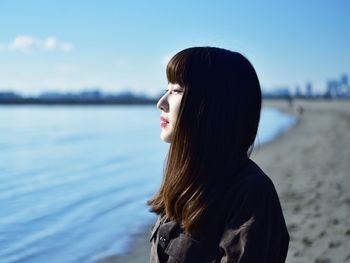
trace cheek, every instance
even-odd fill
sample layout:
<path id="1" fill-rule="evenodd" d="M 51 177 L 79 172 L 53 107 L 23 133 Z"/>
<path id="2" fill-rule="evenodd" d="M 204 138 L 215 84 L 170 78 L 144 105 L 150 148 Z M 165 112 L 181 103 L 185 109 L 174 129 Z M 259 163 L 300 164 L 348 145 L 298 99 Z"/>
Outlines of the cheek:
<path id="1" fill-rule="evenodd" d="M 177 116 L 179 112 L 181 104 L 181 98 L 177 100 L 175 104 L 174 102 L 174 114 Z"/>

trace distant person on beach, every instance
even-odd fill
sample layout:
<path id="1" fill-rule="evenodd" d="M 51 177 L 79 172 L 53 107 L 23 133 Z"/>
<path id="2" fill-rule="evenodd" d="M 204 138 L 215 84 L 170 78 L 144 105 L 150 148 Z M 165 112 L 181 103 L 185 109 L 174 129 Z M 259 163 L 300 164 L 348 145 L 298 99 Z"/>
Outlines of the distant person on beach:
<path id="1" fill-rule="evenodd" d="M 299 115 L 302 115 L 304 111 L 304 108 L 300 105 L 297 107 L 297 111 Z"/>
<path id="2" fill-rule="evenodd" d="M 285 262 L 289 243 L 289 236 L 278 196 L 273 183 L 269 178 L 250 157 L 259 124 L 261 107 L 261 90 L 258 78 L 253 67 L 247 59 L 239 53 L 212 47 L 196 47 L 183 50 L 171 58 L 166 69 L 168 84 L 166 92 L 160 99 L 156 106 L 161 110 L 161 139 L 170 144 L 165 164 L 163 180 L 157 193 L 148 201 L 151 211 L 159 216 L 152 229 L 150 239 L 151 245 L 150 262 L 189 262 L 194 263 L 217 262 L 264 263 Z"/>

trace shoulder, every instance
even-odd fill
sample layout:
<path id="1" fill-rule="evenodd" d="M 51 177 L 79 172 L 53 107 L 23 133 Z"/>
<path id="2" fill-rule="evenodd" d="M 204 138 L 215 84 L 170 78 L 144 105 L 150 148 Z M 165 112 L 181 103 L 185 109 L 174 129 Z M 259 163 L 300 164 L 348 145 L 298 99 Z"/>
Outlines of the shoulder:
<path id="1" fill-rule="evenodd" d="M 243 198 L 264 196 L 273 194 L 277 193 L 275 187 L 272 181 L 264 171 L 252 160 L 248 159 L 245 164 L 240 170 L 236 177 L 232 182 L 228 191 L 225 197 L 229 199 L 232 198 Z"/>
<path id="2" fill-rule="evenodd" d="M 249 160 L 238 176 L 236 181 L 232 186 L 226 198 L 227 215 L 224 231 L 220 242 L 220 246 L 225 256 L 223 262 L 284 262 L 288 248 L 289 236 L 277 193 L 273 183 L 269 177 L 264 173 L 260 167 L 251 160 Z"/>
<path id="3" fill-rule="evenodd" d="M 249 158 L 240 171 L 236 178 L 234 179 L 224 197 L 223 204 L 225 213 L 226 223 L 232 220 L 238 224 L 248 221 L 253 216 L 255 218 L 264 217 L 271 213 L 282 213 L 277 192 L 272 181 L 256 163 Z"/>
<path id="4" fill-rule="evenodd" d="M 248 159 L 245 164 L 242 168 L 240 172 L 240 176 L 243 182 L 247 183 L 251 187 L 259 189 L 263 188 L 265 189 L 269 189 L 274 188 L 273 182 L 272 181 L 268 176 L 253 160 L 249 159 Z"/>

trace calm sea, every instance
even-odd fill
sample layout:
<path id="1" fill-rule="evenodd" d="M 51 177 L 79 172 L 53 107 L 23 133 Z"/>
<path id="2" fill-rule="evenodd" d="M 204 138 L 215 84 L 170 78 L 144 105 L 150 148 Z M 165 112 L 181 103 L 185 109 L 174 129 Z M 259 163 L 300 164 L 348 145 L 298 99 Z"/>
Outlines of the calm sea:
<path id="1" fill-rule="evenodd" d="M 161 181 L 163 163 L 169 145 L 160 140 L 159 111 L 153 106 L 0 106 L 0 262 L 51 262 L 92 262 L 109 255 L 126 252 L 132 234 L 139 232 L 156 219 L 149 211 L 144 202 L 155 192 Z M 263 110 L 258 136 L 258 143 L 262 144 L 272 139 L 295 123 L 296 119 L 273 109 Z"/>

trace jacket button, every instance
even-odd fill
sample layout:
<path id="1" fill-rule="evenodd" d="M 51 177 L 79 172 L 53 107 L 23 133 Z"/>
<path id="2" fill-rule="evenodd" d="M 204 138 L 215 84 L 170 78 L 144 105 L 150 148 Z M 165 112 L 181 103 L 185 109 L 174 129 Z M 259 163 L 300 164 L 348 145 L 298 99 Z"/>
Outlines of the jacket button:
<path id="1" fill-rule="evenodd" d="M 159 237 L 161 238 L 159 238 L 161 242 L 165 242 L 164 243 L 168 240 L 162 236 Z"/>

